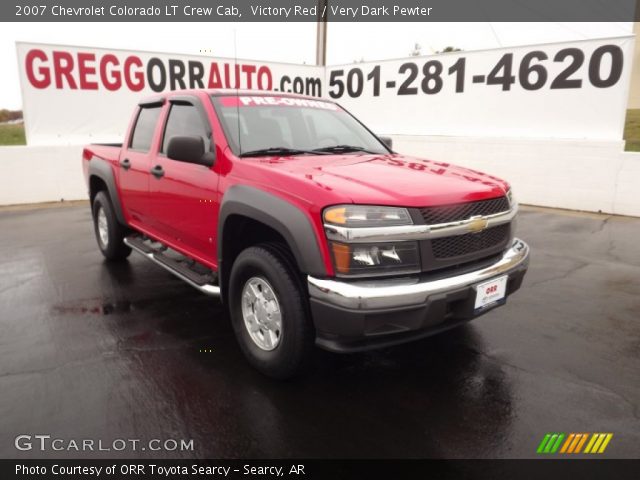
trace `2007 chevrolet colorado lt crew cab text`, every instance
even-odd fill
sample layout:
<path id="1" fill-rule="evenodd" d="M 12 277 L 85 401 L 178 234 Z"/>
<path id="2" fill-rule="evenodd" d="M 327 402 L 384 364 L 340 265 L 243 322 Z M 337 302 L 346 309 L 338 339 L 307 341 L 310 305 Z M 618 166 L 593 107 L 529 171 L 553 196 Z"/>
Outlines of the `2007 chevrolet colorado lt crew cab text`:
<path id="1" fill-rule="evenodd" d="M 472 170 L 393 153 L 388 139 L 379 138 L 338 104 L 324 100 L 269 92 L 194 90 L 172 92 L 141 101 L 136 109 L 123 145 L 89 145 L 83 150 L 83 169 L 88 184 L 96 237 L 100 250 L 108 260 L 124 260 L 134 249 L 206 294 L 217 296 L 227 305 L 238 342 L 249 361 L 262 372 L 281 379 L 299 373 L 311 357 L 314 345 L 336 352 L 348 352 L 402 343 L 448 329 L 505 303 L 507 297 L 520 287 L 529 263 L 529 247 L 514 236 L 517 205 L 507 182 Z"/>

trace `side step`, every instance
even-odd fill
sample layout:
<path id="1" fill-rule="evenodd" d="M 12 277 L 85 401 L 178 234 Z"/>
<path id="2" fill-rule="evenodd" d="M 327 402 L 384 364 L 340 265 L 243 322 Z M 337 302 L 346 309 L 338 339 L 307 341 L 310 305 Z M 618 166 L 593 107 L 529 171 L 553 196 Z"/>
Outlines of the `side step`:
<path id="1" fill-rule="evenodd" d="M 192 260 L 182 256 L 159 243 L 138 235 L 132 235 L 124 238 L 124 243 L 147 258 L 205 294 L 212 296 L 219 297 L 220 293 L 220 289 L 217 283 L 217 274 Z M 168 253 L 173 252 L 173 257 Z"/>

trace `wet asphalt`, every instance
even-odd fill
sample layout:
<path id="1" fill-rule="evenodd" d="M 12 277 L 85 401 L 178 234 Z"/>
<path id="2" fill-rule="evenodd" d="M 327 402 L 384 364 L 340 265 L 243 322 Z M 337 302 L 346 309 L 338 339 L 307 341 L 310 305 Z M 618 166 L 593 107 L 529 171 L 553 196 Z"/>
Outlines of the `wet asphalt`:
<path id="1" fill-rule="evenodd" d="M 605 457 L 640 458 L 640 219 L 533 209 L 522 210 L 517 233 L 532 246 L 531 267 L 521 290 L 509 299 L 508 304 L 463 327 L 411 344 L 362 354 L 340 355 L 318 351 L 311 372 L 302 379 L 285 383 L 267 379 L 248 366 L 236 345 L 227 315 L 217 303 L 136 254 L 123 264 L 105 264 L 95 244 L 88 206 L 0 212 L 0 458 L 190 457 L 209 458 L 361 458 L 414 457 L 481 458 L 532 457 L 546 432 L 613 432 Z M 13 440 L 18 435 L 48 434 L 55 438 L 103 440 L 107 445 L 115 439 L 193 439 L 193 452 L 126 451 L 122 452 L 17 451 Z"/>

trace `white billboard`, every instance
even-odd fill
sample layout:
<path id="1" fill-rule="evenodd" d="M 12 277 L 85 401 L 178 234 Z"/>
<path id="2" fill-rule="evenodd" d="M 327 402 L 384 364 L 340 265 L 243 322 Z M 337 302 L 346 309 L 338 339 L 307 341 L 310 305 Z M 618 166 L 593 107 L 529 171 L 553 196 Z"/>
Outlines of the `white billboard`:
<path id="1" fill-rule="evenodd" d="M 444 136 L 621 140 L 630 81 L 633 37 L 622 37 L 466 52 L 457 52 L 376 62 L 365 62 L 339 66 L 323 67 L 160 53 L 22 43 L 17 45 L 27 137 L 29 145 L 72 144 L 122 140 L 134 106 L 141 97 L 170 89 L 195 88 L 250 88 L 298 93 L 334 99 L 354 113 L 377 133 L 392 134 Z"/>

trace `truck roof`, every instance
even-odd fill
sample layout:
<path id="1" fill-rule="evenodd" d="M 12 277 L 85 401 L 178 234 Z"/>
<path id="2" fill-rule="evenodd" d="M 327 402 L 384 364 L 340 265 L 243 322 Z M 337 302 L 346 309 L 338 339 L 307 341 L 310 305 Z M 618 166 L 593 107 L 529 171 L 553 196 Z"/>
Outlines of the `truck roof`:
<path id="1" fill-rule="evenodd" d="M 176 90 L 159 93 L 155 95 L 143 98 L 138 105 L 149 105 L 160 101 L 164 98 L 183 95 L 191 95 L 203 93 L 210 96 L 276 96 L 296 98 L 312 100 L 317 100 L 320 98 L 300 94 L 268 90 L 244 89 L 187 89 L 183 90 Z M 331 100 L 322 98 L 323 101 L 333 102 Z"/>
<path id="2" fill-rule="evenodd" d="M 214 96 L 227 96 L 254 95 L 252 96 L 261 95 L 272 95 L 292 97 L 298 98 L 313 99 L 317 99 L 317 97 L 310 96 L 293 93 L 289 93 L 277 91 L 269 90 L 243 89 L 212 89 L 208 90 L 203 90 L 208 94 Z"/>

